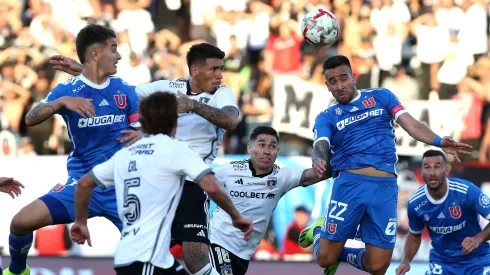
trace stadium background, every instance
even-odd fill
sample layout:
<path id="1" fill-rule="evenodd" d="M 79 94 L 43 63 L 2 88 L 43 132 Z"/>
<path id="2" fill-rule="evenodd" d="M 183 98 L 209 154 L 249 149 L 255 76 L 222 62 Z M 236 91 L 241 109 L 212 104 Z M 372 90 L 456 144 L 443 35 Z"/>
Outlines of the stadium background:
<path id="1" fill-rule="evenodd" d="M 25 194 L 13 201 L 6 196 L 0 196 L 0 255 L 8 256 L 8 234 L 10 218 L 23 206 L 46 192 L 57 183 L 64 183 L 66 176 L 66 155 L 72 149 L 63 122 L 58 116 L 32 128 L 27 128 L 23 121 L 24 115 L 47 94 L 50 89 L 69 78 L 68 74 L 52 71 L 46 60 L 54 54 L 63 54 L 76 59 L 74 40 L 77 32 L 87 23 L 97 23 L 112 27 L 118 34 L 119 51 L 122 57 L 118 65 L 118 75 L 134 85 L 162 79 L 174 79 L 188 76 L 185 60 L 185 52 L 194 43 L 205 41 L 212 42 L 226 52 L 224 82 L 235 91 L 241 111 L 241 123 L 235 132 L 227 134 L 215 165 L 225 161 L 244 158 L 247 137 L 251 129 L 259 125 L 271 125 L 280 131 L 282 140 L 279 165 L 310 167 L 312 128 L 315 116 L 329 105 L 331 96 L 324 86 L 321 65 L 328 55 L 343 54 L 351 58 L 354 72 L 358 75 L 358 88 L 388 87 L 397 95 L 414 117 L 420 119 L 441 135 L 450 135 L 474 145 L 473 155 L 464 158 L 462 164 L 452 164 L 452 175 L 465 177 L 481 187 L 486 193 L 490 181 L 489 168 L 490 126 L 490 59 L 488 55 L 488 2 L 484 0 L 337 0 L 330 1 L 312 0 L 53 0 L 1 0 L 0 5 L 0 131 L 2 176 L 14 176 L 26 185 Z M 250 268 L 249 274 L 307 274 L 319 272 L 317 265 L 311 261 L 311 252 L 299 250 L 287 243 L 290 225 L 308 218 L 310 222 L 323 213 L 330 189 L 330 180 L 310 187 L 294 189 L 281 200 L 272 218 L 270 228 Z M 104 219 L 90 220 L 94 247 L 78 246 L 64 240 L 65 226 L 53 227 L 37 232 L 29 261 L 33 268 L 33 274 L 113 274 L 111 257 L 118 239 L 118 231 Z M 396 131 L 399 160 L 399 202 L 398 237 L 392 266 L 387 274 L 393 274 L 401 253 L 407 228 L 405 201 L 421 182 L 419 156 L 427 147 L 415 141 L 401 129 Z M 299 22 L 306 11 L 319 7 L 334 11 L 341 23 L 341 38 L 330 48 L 315 48 L 303 42 L 300 33 Z M 426 271 L 430 244 L 424 232 L 424 240 L 410 274 L 422 274 Z M 347 266 L 339 270 L 338 274 L 360 274 Z M 54 252 L 48 249 L 53 242 L 60 244 Z M 350 245 L 362 245 L 354 240 Z M 294 214 L 297 207 L 302 214 Z"/>

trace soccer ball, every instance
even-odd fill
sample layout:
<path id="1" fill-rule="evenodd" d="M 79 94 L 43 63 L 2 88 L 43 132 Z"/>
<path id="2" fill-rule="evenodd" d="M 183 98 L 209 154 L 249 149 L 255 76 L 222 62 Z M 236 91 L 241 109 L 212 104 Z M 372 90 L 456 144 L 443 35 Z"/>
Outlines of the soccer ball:
<path id="1" fill-rule="evenodd" d="M 335 15 L 331 12 L 327 10 L 321 9 L 314 9 L 306 14 L 303 19 L 301 23 L 301 29 L 304 39 L 309 43 L 319 47 L 324 46 L 330 45 L 335 42 L 338 36 L 339 32 L 339 24 L 337 19 Z"/>

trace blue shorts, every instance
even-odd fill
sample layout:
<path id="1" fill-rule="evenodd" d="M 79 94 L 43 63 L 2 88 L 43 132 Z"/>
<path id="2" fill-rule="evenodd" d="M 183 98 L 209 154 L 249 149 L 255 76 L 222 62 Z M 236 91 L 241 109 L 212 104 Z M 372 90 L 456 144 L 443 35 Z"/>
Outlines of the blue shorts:
<path id="1" fill-rule="evenodd" d="M 74 203 L 77 178 L 69 177 L 66 185 L 58 184 L 45 195 L 39 198 L 41 200 L 46 204 L 51 214 L 53 220 L 53 224 L 63 224 L 72 223 L 75 219 L 75 207 Z M 93 190 L 89 205 L 89 218 L 99 216 L 104 217 L 111 221 L 121 232 L 122 229 L 122 224 L 118 216 L 116 196 L 114 188 L 101 189 L 100 187 L 95 187 Z"/>
<path id="2" fill-rule="evenodd" d="M 490 275 L 490 255 L 481 255 L 483 256 L 472 257 L 471 259 L 464 261 L 451 261 L 451 262 L 432 259 L 430 261 L 429 269 L 426 273 L 426 275 L 486 275 Z"/>
<path id="3" fill-rule="evenodd" d="M 397 223 L 396 224 L 398 187 L 396 177 L 374 177 L 350 173 L 343 171 L 333 181 L 333 185 L 330 202 L 326 209 L 325 222 L 322 228 L 321 237 L 333 241 L 345 241 L 349 239 L 353 239 L 358 234 L 364 243 L 370 244 L 380 248 L 393 249 L 396 241 Z"/>

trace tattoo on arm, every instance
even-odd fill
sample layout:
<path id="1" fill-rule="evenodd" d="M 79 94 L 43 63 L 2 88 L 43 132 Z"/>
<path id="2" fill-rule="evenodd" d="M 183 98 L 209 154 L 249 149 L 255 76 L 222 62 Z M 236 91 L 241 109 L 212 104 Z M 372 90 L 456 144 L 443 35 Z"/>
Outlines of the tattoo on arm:
<path id="1" fill-rule="evenodd" d="M 30 111 L 28 113 L 25 118 L 27 126 L 33 126 L 41 123 L 49 118 L 54 115 L 59 108 L 58 109 L 51 103 L 39 103 Z"/>
<path id="2" fill-rule="evenodd" d="M 319 179 L 316 175 L 315 173 L 311 173 L 314 175 L 308 175 L 308 171 L 312 168 L 308 169 L 305 169 L 302 173 L 300 180 L 300 186 L 307 186 L 311 184 L 319 181 Z"/>
<path id="3" fill-rule="evenodd" d="M 329 162 L 329 153 L 330 145 L 328 141 L 326 140 L 320 140 L 315 143 L 312 154 L 312 158 L 313 160 L 318 157 L 328 162 Z"/>
<path id="4" fill-rule="evenodd" d="M 196 101 L 193 112 L 199 115 L 215 125 L 227 130 L 235 130 L 238 123 L 238 111 L 235 107 L 229 106 L 224 107 L 221 109 L 215 108 L 203 103 L 197 102 Z"/>

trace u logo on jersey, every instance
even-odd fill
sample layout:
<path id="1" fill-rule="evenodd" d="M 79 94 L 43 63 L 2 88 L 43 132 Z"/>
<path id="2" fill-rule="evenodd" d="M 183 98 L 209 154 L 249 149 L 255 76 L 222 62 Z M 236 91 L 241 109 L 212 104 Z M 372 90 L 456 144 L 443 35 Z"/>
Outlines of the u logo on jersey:
<path id="1" fill-rule="evenodd" d="M 454 207 L 449 207 L 449 211 L 452 218 L 457 219 L 461 217 L 461 215 L 462 215 L 460 206 L 456 206 Z"/>
<path id="2" fill-rule="evenodd" d="M 368 98 L 367 100 L 363 100 L 362 103 L 366 108 L 371 108 L 375 106 L 376 104 L 376 103 L 373 97 Z"/>
<path id="3" fill-rule="evenodd" d="M 334 234 L 335 233 L 337 228 L 337 224 L 333 223 L 328 223 L 328 227 L 327 229 L 330 234 Z"/>
<path id="4" fill-rule="evenodd" d="M 121 108 L 121 109 L 126 107 L 126 95 L 124 94 L 120 95 L 114 95 L 115 102 L 118 107 Z"/>

